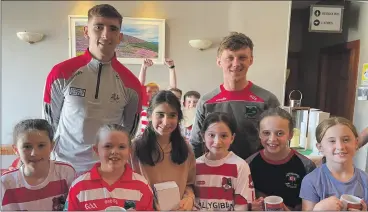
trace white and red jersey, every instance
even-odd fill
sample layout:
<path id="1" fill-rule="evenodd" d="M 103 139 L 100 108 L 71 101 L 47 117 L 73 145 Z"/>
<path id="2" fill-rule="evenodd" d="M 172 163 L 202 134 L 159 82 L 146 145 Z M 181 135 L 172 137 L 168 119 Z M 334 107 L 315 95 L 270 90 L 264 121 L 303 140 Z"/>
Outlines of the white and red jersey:
<path id="1" fill-rule="evenodd" d="M 125 209 L 133 208 L 138 211 L 147 210 L 153 210 L 153 195 L 152 191 L 144 177 L 132 171 L 132 170 L 128 164 L 125 165 L 125 170 L 120 179 L 111 185 L 107 184 L 102 178 L 97 169 L 102 165 L 98 162 L 90 171 L 77 178 L 73 183 L 70 189 L 65 209 L 73 211 L 82 211 L 86 210 L 97 211 L 104 210 L 109 207 L 114 206 L 124 207 Z"/>
<path id="2" fill-rule="evenodd" d="M 60 162 L 50 161 L 50 165 L 49 174 L 43 182 L 37 185 L 29 185 L 26 181 L 23 174 L 24 164 L 18 169 L 5 173 L 1 178 L 1 192 L 2 198 L 1 211 L 8 210 L 14 211 L 21 210 L 47 211 L 58 210 L 62 210 L 68 193 L 69 188 L 75 178 L 75 169 L 68 164 Z"/>
<path id="3" fill-rule="evenodd" d="M 78 174 L 85 172 L 91 169 L 96 162 L 98 162 L 98 157 L 94 154 L 93 147 L 97 130 L 105 124 L 118 124 L 124 126 L 129 132 L 131 136 L 135 135 L 138 127 L 139 115 L 142 109 L 142 99 L 141 86 L 139 80 L 132 72 L 119 62 L 115 54 L 109 62 L 101 62 L 94 58 L 87 48 L 84 54 L 64 61 L 54 66 L 47 77 L 44 89 L 43 108 L 43 117 L 53 126 L 55 133 L 55 147 L 52 155 L 56 160 L 66 162 L 72 164 Z"/>
<path id="4" fill-rule="evenodd" d="M 149 122 L 148 119 L 147 113 L 147 109 L 145 106 L 144 109 L 141 111 L 140 116 L 141 117 L 140 124 L 140 134 L 144 134 L 143 133 L 147 126 Z"/>
<path id="5" fill-rule="evenodd" d="M 204 155 L 196 160 L 196 179 L 195 186 L 196 206 L 200 210 L 247 210 L 247 205 L 255 200 L 255 191 L 249 166 L 244 160 L 232 152 L 228 152 L 230 153 L 224 158 L 220 160 L 209 160 Z"/>

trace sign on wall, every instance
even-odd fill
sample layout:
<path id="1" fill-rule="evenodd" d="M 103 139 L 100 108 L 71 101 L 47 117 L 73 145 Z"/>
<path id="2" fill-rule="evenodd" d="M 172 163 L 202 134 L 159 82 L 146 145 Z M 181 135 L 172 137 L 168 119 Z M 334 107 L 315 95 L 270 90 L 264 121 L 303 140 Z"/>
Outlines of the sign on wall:
<path id="1" fill-rule="evenodd" d="M 327 32 L 340 33 L 342 32 L 343 12 L 344 8 L 343 6 L 335 5 L 311 5 L 310 10 L 310 14 L 309 31 L 312 32 Z"/>
<path id="2" fill-rule="evenodd" d="M 361 80 L 361 85 L 364 86 L 368 86 L 368 63 L 366 63 L 364 64 L 363 65 Z"/>

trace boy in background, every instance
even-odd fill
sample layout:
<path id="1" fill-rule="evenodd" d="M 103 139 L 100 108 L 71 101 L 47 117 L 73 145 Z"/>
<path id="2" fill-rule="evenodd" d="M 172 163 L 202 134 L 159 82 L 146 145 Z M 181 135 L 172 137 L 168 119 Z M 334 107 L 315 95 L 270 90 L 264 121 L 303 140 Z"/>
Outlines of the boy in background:
<path id="1" fill-rule="evenodd" d="M 181 126 L 182 133 L 185 139 L 189 142 L 195 117 L 196 107 L 197 103 L 201 96 L 199 92 L 195 91 L 189 91 L 184 94 L 183 107 L 184 105 L 183 112 L 183 122 Z"/>
<path id="2" fill-rule="evenodd" d="M 139 80 L 141 84 L 142 88 L 143 97 L 142 104 L 142 110 L 140 114 L 141 119 L 140 122 L 140 128 L 137 133 L 137 135 L 139 135 L 143 133 L 145 129 L 148 124 L 147 113 L 147 109 L 149 105 L 149 103 L 153 96 L 158 93 L 160 89 L 158 84 L 153 82 L 151 82 L 145 85 L 146 79 L 146 73 L 147 69 L 153 65 L 153 61 L 150 59 L 145 59 L 142 64 L 141 69 L 139 75 Z M 173 60 L 169 58 L 165 59 L 165 64 L 169 69 L 169 89 L 175 89 L 177 85 L 176 76 L 175 66 Z"/>

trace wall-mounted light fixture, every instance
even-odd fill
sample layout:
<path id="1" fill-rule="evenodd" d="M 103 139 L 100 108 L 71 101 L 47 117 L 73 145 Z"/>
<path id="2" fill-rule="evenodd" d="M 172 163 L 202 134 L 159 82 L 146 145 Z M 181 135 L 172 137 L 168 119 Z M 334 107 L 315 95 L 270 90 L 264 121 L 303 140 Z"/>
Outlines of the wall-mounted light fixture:
<path id="1" fill-rule="evenodd" d="M 191 47 L 201 50 L 201 51 L 209 48 L 212 44 L 213 43 L 209 40 L 205 40 L 197 39 L 195 40 L 190 40 L 189 43 Z"/>
<path id="2" fill-rule="evenodd" d="M 21 40 L 31 44 L 38 42 L 42 39 L 44 35 L 40 33 L 29 32 L 23 31 L 25 32 L 17 32 L 17 37 Z"/>

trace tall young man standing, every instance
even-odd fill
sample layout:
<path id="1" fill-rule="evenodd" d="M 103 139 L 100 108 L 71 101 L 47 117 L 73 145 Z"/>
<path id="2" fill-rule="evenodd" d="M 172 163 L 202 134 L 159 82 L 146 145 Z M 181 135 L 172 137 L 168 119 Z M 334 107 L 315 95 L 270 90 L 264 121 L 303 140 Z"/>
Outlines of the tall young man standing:
<path id="1" fill-rule="evenodd" d="M 97 160 L 92 149 L 98 128 L 104 124 L 120 124 L 129 129 L 131 136 L 135 134 L 141 108 L 141 88 L 140 83 L 133 73 L 120 63 L 116 58 L 115 49 L 124 38 L 121 32 L 122 22 L 122 16 L 113 6 L 105 4 L 95 6 L 88 11 L 88 24 L 84 29 L 84 36 L 89 40 L 89 46 L 83 55 L 75 57 L 55 65 L 52 69 L 47 78 L 44 93 L 43 115 L 52 125 L 56 131 L 55 140 L 56 144 L 54 149 L 55 159 L 72 164 L 78 174 L 89 170 Z"/>
<path id="2" fill-rule="evenodd" d="M 213 112 L 225 112 L 230 114 L 237 121 L 237 130 L 234 141 L 230 148 L 233 152 L 244 159 L 256 152 L 260 145 L 257 128 L 258 116 L 266 109 L 279 106 L 280 104 L 275 95 L 268 91 L 254 84 L 247 79 L 248 68 L 253 64 L 253 43 L 251 39 L 242 33 L 234 32 L 223 39 L 218 49 L 217 60 L 217 65 L 223 70 L 223 84 L 212 91 L 202 96 L 197 104 L 197 108 L 195 121 L 193 127 L 190 141 L 193 147 L 196 157 L 203 155 L 203 145 L 202 136 L 200 132 L 204 120 L 207 114 Z"/>

